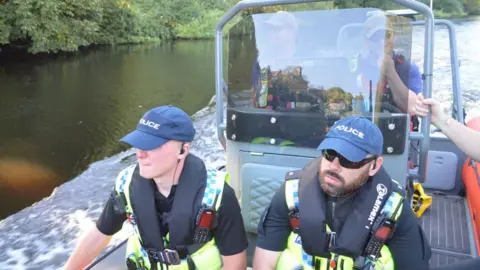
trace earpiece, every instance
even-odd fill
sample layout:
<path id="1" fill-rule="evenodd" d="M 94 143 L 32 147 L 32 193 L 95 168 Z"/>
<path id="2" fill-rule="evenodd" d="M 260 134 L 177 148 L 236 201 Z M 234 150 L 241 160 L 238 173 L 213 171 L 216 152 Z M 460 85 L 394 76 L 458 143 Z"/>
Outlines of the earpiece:
<path id="1" fill-rule="evenodd" d="M 184 147 L 183 149 L 185 143 L 182 143 L 181 149 L 179 153 L 181 155 L 185 153 Z"/>

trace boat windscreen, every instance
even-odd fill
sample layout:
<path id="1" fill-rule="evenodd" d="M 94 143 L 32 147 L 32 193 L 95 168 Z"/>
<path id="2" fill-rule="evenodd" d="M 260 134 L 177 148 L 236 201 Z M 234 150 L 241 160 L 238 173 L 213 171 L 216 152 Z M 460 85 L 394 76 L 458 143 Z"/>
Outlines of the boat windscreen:
<path id="1" fill-rule="evenodd" d="M 387 115 L 406 118 L 409 80 L 412 31 L 411 21 L 404 17 L 391 14 L 373 8 L 314 10 L 290 12 L 284 11 L 247 15 L 230 29 L 228 37 L 228 114 L 244 118 L 245 124 L 241 124 L 242 119 L 237 119 L 235 124 L 229 117 L 227 123 L 227 132 L 234 134 L 235 140 L 251 142 L 259 138 L 269 138 L 267 142 L 272 143 L 272 138 L 283 138 L 276 143 L 308 147 L 317 147 L 328 127 L 336 120 L 353 115 L 361 115 L 372 119 L 377 123 Z M 399 87 L 389 83 L 394 76 L 398 76 L 406 87 Z"/>

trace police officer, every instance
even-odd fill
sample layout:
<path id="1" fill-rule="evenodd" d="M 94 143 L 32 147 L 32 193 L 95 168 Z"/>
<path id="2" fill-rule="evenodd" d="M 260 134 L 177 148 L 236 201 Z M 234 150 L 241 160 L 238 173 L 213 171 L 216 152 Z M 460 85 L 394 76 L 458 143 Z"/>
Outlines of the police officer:
<path id="1" fill-rule="evenodd" d="M 376 93 L 381 92 L 385 92 L 387 97 L 376 101 L 381 102 L 389 102 L 403 112 L 412 115 L 416 115 L 415 104 L 417 96 L 423 89 L 423 82 L 421 73 L 417 65 L 409 61 L 402 55 L 394 51 L 394 30 L 391 20 L 382 11 L 375 11 L 364 23 L 364 35 L 366 51 L 353 60 L 358 61 L 356 65 L 360 75 L 357 82 L 362 89 L 368 90 L 370 81 L 376 90 L 372 102 L 375 102 Z M 365 109 L 369 109 L 370 104 L 366 104 Z"/>
<path id="2" fill-rule="evenodd" d="M 239 204 L 233 190 L 228 184 L 228 174 L 206 167 L 201 159 L 190 153 L 190 142 L 194 139 L 195 131 L 191 119 L 184 111 L 172 106 L 161 106 L 148 111 L 140 120 L 135 130 L 120 140 L 137 149 L 137 163 L 125 169 L 118 175 L 114 191 L 108 200 L 96 224 L 81 240 L 66 265 L 65 269 L 82 269 L 94 259 L 108 244 L 112 235 L 120 230 L 125 220 L 133 227 L 134 233 L 128 240 L 126 254 L 127 269 L 220 269 L 223 263 L 224 269 L 245 269 L 247 241 Z"/>
<path id="3" fill-rule="evenodd" d="M 321 157 L 315 159 L 301 170 L 287 173 L 285 182 L 277 191 L 262 217 L 258 227 L 258 238 L 254 261 L 254 269 L 364 269 L 374 266 L 378 269 L 428 269 L 431 250 L 420 226 L 408 204 L 404 199 L 404 191 L 396 182 L 392 180 L 382 166 L 383 137 L 380 129 L 369 120 L 359 117 L 348 117 L 336 122 L 318 148 L 322 153 Z"/>
<path id="4" fill-rule="evenodd" d="M 284 72 L 285 66 L 275 64 L 276 58 L 288 58 L 298 56 L 296 41 L 296 35 L 298 28 L 297 20 L 292 13 L 285 11 L 278 11 L 272 15 L 270 19 L 264 22 L 264 26 L 266 29 L 266 33 L 264 36 L 260 30 L 257 34 L 257 39 L 264 39 L 275 45 L 268 48 L 257 48 L 262 51 L 257 58 L 252 71 L 252 106 L 255 108 L 260 108 L 275 109 L 279 107 L 287 108 L 289 101 L 289 95 L 287 86 L 278 82 L 278 77 Z"/>

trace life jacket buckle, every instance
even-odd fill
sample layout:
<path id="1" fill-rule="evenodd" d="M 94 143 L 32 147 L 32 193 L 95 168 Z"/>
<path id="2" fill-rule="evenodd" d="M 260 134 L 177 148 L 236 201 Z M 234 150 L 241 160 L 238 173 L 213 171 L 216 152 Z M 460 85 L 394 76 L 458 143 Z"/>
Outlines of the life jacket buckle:
<path id="1" fill-rule="evenodd" d="M 333 260 L 332 258 L 329 264 L 329 269 L 335 269 L 337 268 L 337 264 L 339 255 L 337 254 L 335 254 L 333 258 Z"/>
<path id="2" fill-rule="evenodd" d="M 299 212 L 297 209 L 293 209 L 289 211 L 289 220 L 291 228 L 293 232 L 298 234 L 300 229 Z"/>
<path id="3" fill-rule="evenodd" d="M 364 269 L 366 261 L 366 258 L 364 256 L 360 256 L 356 258 L 354 262 L 354 266 L 353 269 L 356 270 L 360 270 Z"/>
<path id="4" fill-rule="evenodd" d="M 167 264 L 174 265 L 179 265 L 181 262 L 180 256 L 176 250 L 166 249 L 162 251 L 148 250 L 149 255 L 156 261 Z"/>
<path id="5" fill-rule="evenodd" d="M 174 265 L 179 265 L 181 262 L 180 257 L 177 251 L 175 250 L 165 249 L 164 252 L 166 256 L 166 259 L 167 263 Z"/>
<path id="6" fill-rule="evenodd" d="M 336 245 L 336 239 L 337 235 L 335 231 L 334 233 L 333 231 L 331 232 L 327 232 L 328 248 L 330 249 L 331 247 Z"/>

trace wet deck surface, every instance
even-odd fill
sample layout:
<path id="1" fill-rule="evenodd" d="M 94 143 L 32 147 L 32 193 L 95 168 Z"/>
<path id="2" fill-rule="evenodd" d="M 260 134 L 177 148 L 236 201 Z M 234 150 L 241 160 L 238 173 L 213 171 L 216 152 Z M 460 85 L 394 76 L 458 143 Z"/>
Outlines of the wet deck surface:
<path id="1" fill-rule="evenodd" d="M 420 219 L 421 224 L 427 238 L 429 239 L 433 254 L 430 263 L 431 267 L 444 265 L 472 258 L 472 249 L 469 234 L 471 233 L 469 227 L 469 222 L 467 218 L 467 211 L 464 198 L 454 196 L 436 195 L 432 195 L 432 204 L 428 210 L 424 213 Z"/>

